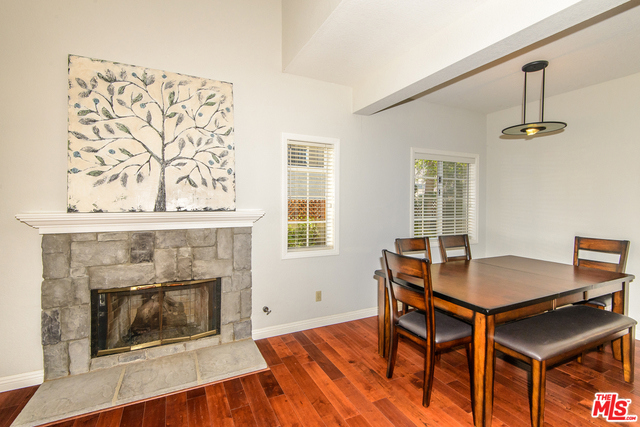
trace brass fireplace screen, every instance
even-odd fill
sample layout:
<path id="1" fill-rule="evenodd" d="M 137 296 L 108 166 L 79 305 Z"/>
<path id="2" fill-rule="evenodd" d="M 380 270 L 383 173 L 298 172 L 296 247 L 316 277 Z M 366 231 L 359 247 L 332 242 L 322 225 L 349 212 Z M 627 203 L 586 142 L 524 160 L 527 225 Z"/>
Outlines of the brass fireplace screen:
<path id="1" fill-rule="evenodd" d="M 195 339 L 218 334 L 220 327 L 220 308 L 221 288 L 220 279 L 210 279 L 197 281 L 148 285 L 106 290 L 93 290 L 91 294 L 92 321 L 91 330 L 91 356 L 97 357 L 160 345 Z"/>

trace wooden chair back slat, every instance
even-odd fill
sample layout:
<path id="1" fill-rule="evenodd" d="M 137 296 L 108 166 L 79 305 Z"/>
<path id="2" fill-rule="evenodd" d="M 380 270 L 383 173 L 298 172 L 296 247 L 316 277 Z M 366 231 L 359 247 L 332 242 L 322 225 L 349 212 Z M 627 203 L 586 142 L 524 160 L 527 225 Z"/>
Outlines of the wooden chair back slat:
<path id="1" fill-rule="evenodd" d="M 401 255 L 406 255 L 413 252 L 420 252 L 424 253 L 424 257 L 432 261 L 429 238 L 425 236 L 426 237 L 402 238 L 396 238 L 395 243 L 396 251 Z"/>
<path id="2" fill-rule="evenodd" d="M 608 271 L 623 273 L 625 272 L 630 243 L 628 240 L 616 240 L 606 239 L 588 238 L 576 236 L 574 244 L 574 257 L 573 261 L 574 265 L 584 267 L 595 268 Z M 579 255 L 582 250 L 591 252 L 595 252 L 618 255 L 619 259 L 617 263 L 583 258 Z"/>
<path id="3" fill-rule="evenodd" d="M 460 235 L 440 236 L 438 237 L 441 257 L 443 262 L 462 260 L 472 260 L 468 236 L 467 234 Z M 456 250 L 458 249 L 463 249 L 465 253 L 459 256 L 448 256 L 448 250 Z"/>

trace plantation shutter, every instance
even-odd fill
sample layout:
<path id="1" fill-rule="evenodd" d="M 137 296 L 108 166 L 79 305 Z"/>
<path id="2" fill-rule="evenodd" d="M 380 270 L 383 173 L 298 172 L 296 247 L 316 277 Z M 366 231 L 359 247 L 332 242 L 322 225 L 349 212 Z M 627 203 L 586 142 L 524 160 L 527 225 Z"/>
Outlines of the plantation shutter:
<path id="1" fill-rule="evenodd" d="M 287 144 L 287 252 L 315 249 L 334 249 L 334 234 L 335 218 L 334 204 L 335 200 L 334 145 L 290 140 Z"/>
<path id="2" fill-rule="evenodd" d="M 413 236 L 422 236 L 435 237 L 441 235 L 448 235 L 467 234 L 473 239 L 476 235 L 476 169 L 475 158 L 471 158 L 421 153 L 416 156 L 414 163 L 413 231 Z"/>

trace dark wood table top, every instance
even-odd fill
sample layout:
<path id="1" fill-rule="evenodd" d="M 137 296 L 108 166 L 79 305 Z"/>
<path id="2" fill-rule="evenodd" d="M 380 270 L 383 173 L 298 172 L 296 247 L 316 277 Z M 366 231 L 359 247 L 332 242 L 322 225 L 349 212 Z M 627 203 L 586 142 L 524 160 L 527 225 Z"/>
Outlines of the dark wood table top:
<path id="1" fill-rule="evenodd" d="M 633 281 L 634 275 L 617 273 L 552 262 L 513 256 L 501 256 L 467 261 L 456 261 L 431 265 L 431 270 L 434 296 L 441 299 L 486 315 L 492 315 L 559 298 L 563 296 L 586 291 L 611 284 Z M 384 272 L 380 270 L 375 273 L 384 277 Z"/>

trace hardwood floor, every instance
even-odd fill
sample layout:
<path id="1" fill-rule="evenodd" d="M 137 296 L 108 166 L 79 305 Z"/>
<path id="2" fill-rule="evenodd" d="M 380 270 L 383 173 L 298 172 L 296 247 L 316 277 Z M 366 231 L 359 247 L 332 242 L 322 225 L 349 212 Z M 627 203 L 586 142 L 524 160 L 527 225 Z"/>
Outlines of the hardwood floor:
<path id="1" fill-rule="evenodd" d="M 428 409 L 421 406 L 422 369 L 423 359 L 420 348 L 405 340 L 400 342 L 394 378 L 390 380 L 385 377 L 386 361 L 377 355 L 377 321 L 374 317 L 261 340 L 257 343 L 269 366 L 270 370 L 53 424 L 57 427 L 91 427 L 222 426 L 226 427 L 265 426 L 343 426 L 347 427 L 410 426 L 472 426 L 468 370 L 463 349 L 443 354 L 436 365 L 432 403 Z M 623 382 L 621 364 L 613 359 L 609 345 L 605 353 L 589 352 L 583 366 L 574 361 L 559 366 L 548 371 L 545 416 L 546 425 L 557 426 L 593 425 L 604 426 L 616 425 L 590 416 L 595 392 L 617 392 L 621 398 L 631 399 L 629 414 L 640 415 L 640 389 Z M 527 387 L 528 367 L 498 358 L 496 368 L 493 426 L 529 426 Z M 0 427 L 8 427 L 38 387 L 31 387 L 0 394 Z M 636 358 L 640 357 L 640 345 L 636 345 Z M 640 378 L 640 369 L 636 367 L 636 377 Z"/>

